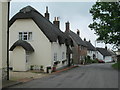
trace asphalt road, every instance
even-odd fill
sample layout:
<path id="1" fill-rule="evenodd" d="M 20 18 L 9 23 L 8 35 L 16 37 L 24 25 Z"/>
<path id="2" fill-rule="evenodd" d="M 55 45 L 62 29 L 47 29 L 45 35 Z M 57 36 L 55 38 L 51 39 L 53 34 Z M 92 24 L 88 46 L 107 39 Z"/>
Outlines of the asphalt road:
<path id="1" fill-rule="evenodd" d="M 118 71 L 113 69 L 110 64 L 106 63 L 108 64 L 94 64 L 82 66 L 80 66 L 76 68 L 74 68 L 70 70 L 62 72 L 52 75 L 39 79 L 35 80 L 22 84 L 11 87 L 12 88 L 118 88 Z"/>

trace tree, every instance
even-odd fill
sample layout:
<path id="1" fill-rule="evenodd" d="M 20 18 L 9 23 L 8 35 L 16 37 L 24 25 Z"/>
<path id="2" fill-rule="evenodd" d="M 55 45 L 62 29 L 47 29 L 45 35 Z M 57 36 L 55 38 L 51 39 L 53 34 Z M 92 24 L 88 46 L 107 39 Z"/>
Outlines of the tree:
<path id="1" fill-rule="evenodd" d="M 97 40 L 103 40 L 105 44 L 115 44 L 116 46 L 120 45 L 120 2 L 96 2 L 92 7 L 90 10 L 90 12 L 92 15 L 93 19 L 93 23 L 89 25 L 90 28 L 96 32 L 94 33 L 98 36 Z"/>

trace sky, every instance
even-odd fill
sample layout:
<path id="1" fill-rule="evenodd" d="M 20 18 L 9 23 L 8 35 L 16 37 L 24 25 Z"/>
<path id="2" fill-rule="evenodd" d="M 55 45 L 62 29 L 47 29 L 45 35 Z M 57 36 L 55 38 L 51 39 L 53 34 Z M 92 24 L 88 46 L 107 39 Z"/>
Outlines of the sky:
<path id="1" fill-rule="evenodd" d="M 64 33 L 65 29 L 65 22 L 69 21 L 70 23 L 70 30 L 71 30 L 76 33 L 78 28 L 80 31 L 80 36 L 83 40 L 85 37 L 88 42 L 90 40 L 93 45 L 97 47 L 103 47 L 104 49 L 105 45 L 104 43 L 98 43 L 95 41 L 97 37 L 94 33 L 96 33 L 88 27 L 89 24 L 93 22 L 92 19 L 92 17 L 90 13 L 89 12 L 89 11 L 93 4 L 95 4 L 95 2 L 37 2 L 39 1 L 35 2 L 26 0 L 29 2 L 25 2 L 19 1 L 21 2 L 15 2 L 15 0 L 14 0 L 11 2 L 10 9 L 10 18 L 14 16 L 18 11 L 19 13 L 19 10 L 26 6 L 30 5 L 31 6 L 37 10 L 43 15 L 44 15 L 46 6 L 48 6 L 48 10 L 50 14 L 50 21 L 53 22 L 54 18 L 55 17 L 59 17 L 60 23 L 60 28 Z M 108 48 L 110 48 L 111 50 L 112 46 L 111 45 L 107 44 Z"/>

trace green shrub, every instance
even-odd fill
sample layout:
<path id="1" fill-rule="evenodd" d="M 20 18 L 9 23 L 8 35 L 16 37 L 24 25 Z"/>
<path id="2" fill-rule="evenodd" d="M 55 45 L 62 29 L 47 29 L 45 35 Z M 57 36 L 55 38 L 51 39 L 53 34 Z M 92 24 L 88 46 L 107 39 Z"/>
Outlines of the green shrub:
<path id="1" fill-rule="evenodd" d="M 120 61 L 112 65 L 113 68 L 116 69 L 120 70 Z"/>
<path id="2" fill-rule="evenodd" d="M 92 63 L 92 61 L 90 57 L 91 56 L 87 56 L 85 59 L 85 63 L 89 63 L 88 64 Z"/>
<path id="3" fill-rule="evenodd" d="M 99 63 L 98 60 L 95 59 L 91 62 L 94 63 Z"/>
<path id="4" fill-rule="evenodd" d="M 93 63 L 99 63 L 98 60 L 99 59 L 95 59 L 93 60 L 89 57 L 91 56 L 87 56 L 86 58 L 85 56 L 85 62 L 90 64 Z"/>

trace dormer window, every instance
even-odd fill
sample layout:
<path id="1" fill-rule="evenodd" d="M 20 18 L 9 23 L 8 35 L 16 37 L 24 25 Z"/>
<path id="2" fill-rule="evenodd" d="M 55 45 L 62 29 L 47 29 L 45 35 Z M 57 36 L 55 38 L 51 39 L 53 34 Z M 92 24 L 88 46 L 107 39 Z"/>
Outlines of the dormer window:
<path id="1" fill-rule="evenodd" d="M 27 41 L 32 40 L 32 32 L 19 32 L 19 40 L 22 40 Z"/>

